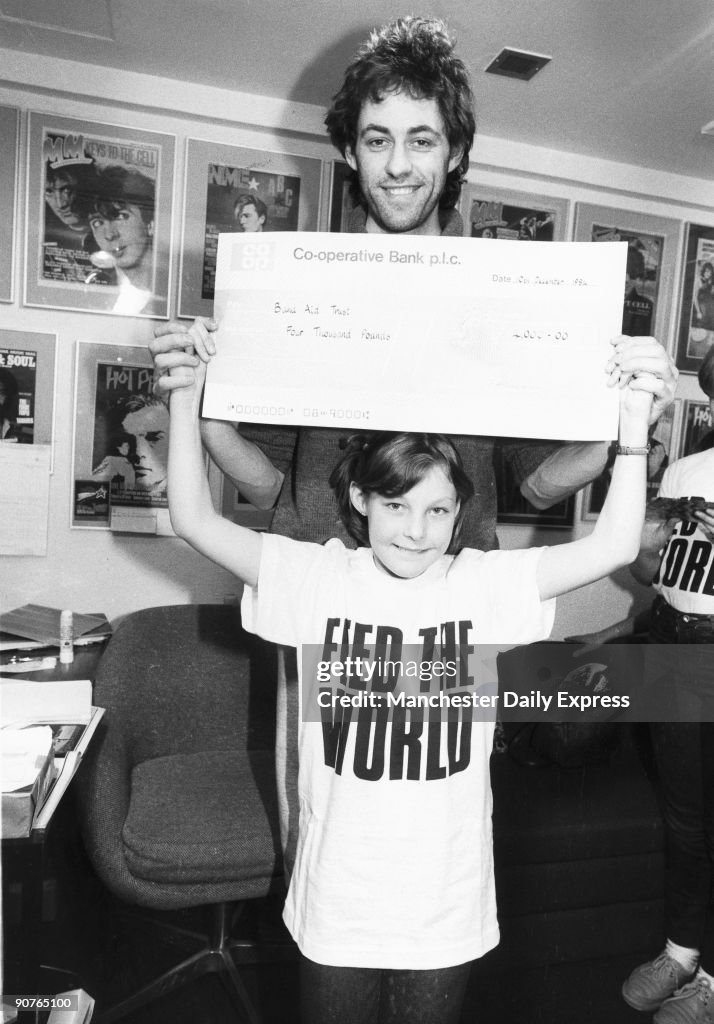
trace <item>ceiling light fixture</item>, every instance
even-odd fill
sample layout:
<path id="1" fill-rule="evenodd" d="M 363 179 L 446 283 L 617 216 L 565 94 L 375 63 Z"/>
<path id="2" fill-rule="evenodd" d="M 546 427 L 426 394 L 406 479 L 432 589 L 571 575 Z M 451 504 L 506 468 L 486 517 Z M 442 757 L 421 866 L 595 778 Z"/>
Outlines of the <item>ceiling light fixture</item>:
<path id="1" fill-rule="evenodd" d="M 505 47 L 484 70 L 489 73 L 518 79 L 524 81 L 530 81 L 552 58 L 548 56 L 534 53 L 510 47 Z"/>

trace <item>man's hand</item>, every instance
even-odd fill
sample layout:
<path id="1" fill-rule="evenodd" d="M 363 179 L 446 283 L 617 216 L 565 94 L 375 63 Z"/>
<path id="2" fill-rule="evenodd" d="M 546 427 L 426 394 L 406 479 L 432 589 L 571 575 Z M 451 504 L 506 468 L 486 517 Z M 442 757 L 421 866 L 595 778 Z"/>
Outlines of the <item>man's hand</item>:
<path id="1" fill-rule="evenodd" d="M 216 349 L 213 335 L 218 325 L 213 318 L 198 318 L 191 324 L 175 321 L 159 325 L 155 328 L 154 337 L 149 343 L 149 351 L 152 357 L 154 368 L 154 393 L 161 398 L 167 398 L 171 391 L 192 386 L 195 382 L 194 369 L 202 363 L 207 363 L 215 353 Z"/>
<path id="2" fill-rule="evenodd" d="M 650 425 L 654 424 L 662 413 L 674 399 L 679 373 L 673 361 L 659 342 L 654 337 L 630 337 L 622 335 L 612 340 L 613 352 L 606 368 L 611 386 L 617 385 L 623 388 L 629 384 L 632 388 L 645 390 L 651 393 L 653 397 L 649 418 Z"/>

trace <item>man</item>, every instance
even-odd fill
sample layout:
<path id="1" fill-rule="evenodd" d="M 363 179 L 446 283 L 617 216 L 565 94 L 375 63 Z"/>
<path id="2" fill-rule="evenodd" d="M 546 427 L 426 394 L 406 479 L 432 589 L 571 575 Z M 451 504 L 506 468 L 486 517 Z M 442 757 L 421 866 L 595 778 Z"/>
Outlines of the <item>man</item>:
<path id="1" fill-rule="evenodd" d="M 347 68 L 345 79 L 328 112 L 326 122 L 330 137 L 353 171 L 351 190 L 360 203 L 351 219 L 350 230 L 383 233 L 463 235 L 461 221 L 455 207 L 467 168 L 475 129 L 472 96 L 464 63 L 453 53 L 453 42 L 441 21 L 408 16 L 372 34 Z M 346 540 L 326 481 L 337 458 L 345 431 L 322 428 L 241 428 L 240 434 L 227 422 L 203 420 L 202 436 L 212 457 L 248 500 L 261 508 L 276 508 L 271 529 L 297 538 L 321 541 L 336 535 Z M 606 465 L 609 445 L 605 442 L 565 446 L 504 442 L 525 497 L 540 509 L 550 506 L 596 477 Z M 496 501 L 491 438 L 465 437 L 455 439 L 466 468 L 476 487 L 476 495 L 464 527 L 463 544 L 484 549 L 495 548 Z M 182 385 L 181 367 L 193 365 L 192 345 L 200 359 L 214 351 L 211 322 L 197 321 L 193 328 L 177 322 L 159 326 L 150 347 L 159 376 L 155 389 L 164 396 Z M 661 346 L 651 338 L 628 341 L 616 356 L 623 371 L 649 374 L 657 415 L 673 396 L 677 372 Z"/>
<path id="2" fill-rule="evenodd" d="M 154 182 L 141 172 L 118 165 L 111 165 L 100 171 L 89 215 L 89 223 L 98 248 L 104 256 L 94 257 L 93 262 L 101 269 L 114 269 L 120 291 L 113 311 L 130 315 L 150 311 L 154 294 L 154 259 L 153 244 L 154 222 Z"/>
<path id="3" fill-rule="evenodd" d="M 264 202 L 256 196 L 250 195 L 242 195 L 236 201 L 234 208 L 234 219 L 238 224 L 241 231 L 248 233 L 262 232 L 265 228 L 267 219 L 267 208 Z"/>
<path id="4" fill-rule="evenodd" d="M 463 235 L 461 222 L 455 208 L 467 169 L 475 128 L 472 96 L 464 63 L 453 53 L 453 42 L 441 21 L 407 16 L 373 33 L 348 66 L 342 87 L 334 98 L 325 120 L 331 138 L 353 172 L 352 195 L 360 203 L 349 221 L 352 232 Z M 337 535 L 349 544 L 327 481 L 348 432 L 325 428 L 235 428 L 227 422 L 203 420 L 202 437 L 212 457 L 247 499 L 262 509 L 275 507 L 271 530 L 300 539 L 322 541 Z M 544 508 L 596 477 L 606 464 L 609 444 L 583 444 L 557 450 L 557 446 L 506 442 L 527 497 Z M 212 321 L 198 320 L 191 326 L 177 322 L 159 326 L 150 345 L 157 373 L 156 390 L 164 396 L 193 378 L 192 367 L 215 351 Z M 497 546 L 493 439 L 481 437 L 462 437 L 454 439 L 476 491 L 465 518 L 462 540 L 468 546 L 489 549 Z M 456 1024 L 469 966 L 460 964 L 451 980 L 434 974 L 431 985 L 417 984 L 418 970 L 399 980 L 400 972 L 386 972 L 382 997 L 398 1006 L 405 1000 L 396 987 L 401 984 L 412 1004 L 412 1013 L 389 1017 L 404 1024 L 415 1020 L 414 1003 L 419 1007 L 419 1020 Z M 277 767 L 282 839 L 288 871 L 293 860 L 296 826 L 294 728 L 287 728 L 287 719 L 297 719 L 296 703 L 280 686 Z M 658 409 L 672 399 L 676 373 L 665 352 L 652 338 L 627 342 L 613 357 L 622 371 L 643 374 L 643 387 L 655 393 Z M 330 978 L 330 967 L 303 964 L 303 999 L 312 992 L 333 993 L 335 1010 L 331 1020 L 357 1019 L 348 978 Z M 304 1019 L 318 1023 L 308 1006 Z"/>
<path id="5" fill-rule="evenodd" d="M 93 189 L 95 170 L 93 164 L 47 163 L 45 171 L 45 214 L 43 236 L 43 276 L 48 279 L 85 281 L 92 271 L 90 255 L 97 247 L 88 223 L 89 196 Z"/>
<path id="6" fill-rule="evenodd" d="M 156 497 L 165 497 L 168 456 L 169 416 L 167 406 L 160 400 L 151 395 L 137 394 L 129 397 L 112 411 L 115 431 L 112 437 L 112 445 L 115 451 L 106 455 L 92 473 L 93 479 L 109 480 L 119 476 L 123 478 L 123 488 L 141 491 Z"/>

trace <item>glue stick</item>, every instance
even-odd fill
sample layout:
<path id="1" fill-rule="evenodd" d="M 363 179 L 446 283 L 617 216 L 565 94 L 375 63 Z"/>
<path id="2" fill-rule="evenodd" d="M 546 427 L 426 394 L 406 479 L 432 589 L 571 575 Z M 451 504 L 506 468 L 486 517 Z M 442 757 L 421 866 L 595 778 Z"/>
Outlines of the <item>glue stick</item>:
<path id="1" fill-rule="evenodd" d="M 59 656 L 61 664 L 67 664 L 72 663 L 74 658 L 73 643 L 73 614 L 71 610 L 65 610 L 61 612 L 60 621 L 60 652 Z"/>

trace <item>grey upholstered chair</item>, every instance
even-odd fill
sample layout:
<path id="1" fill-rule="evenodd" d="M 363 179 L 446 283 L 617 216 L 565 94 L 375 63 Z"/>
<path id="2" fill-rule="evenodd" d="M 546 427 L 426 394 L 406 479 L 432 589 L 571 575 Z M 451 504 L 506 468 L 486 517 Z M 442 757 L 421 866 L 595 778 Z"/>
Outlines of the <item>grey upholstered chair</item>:
<path id="1" fill-rule="evenodd" d="M 213 933 L 204 949 L 111 1008 L 98 1007 L 100 1022 L 112 1022 L 206 972 L 218 972 L 247 1020 L 259 1020 L 235 964 L 294 957 L 294 946 L 278 943 L 270 948 L 230 938 L 229 925 L 238 903 L 264 896 L 283 887 L 274 765 L 276 650 L 241 629 L 238 608 L 220 605 L 187 605 L 145 609 L 127 616 L 117 628 L 101 660 L 94 688 L 94 702 L 107 710 L 77 783 L 85 846 L 99 878 L 122 902 L 160 910 L 212 905 Z"/>

